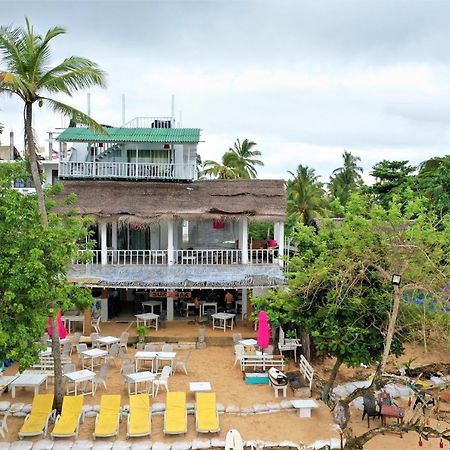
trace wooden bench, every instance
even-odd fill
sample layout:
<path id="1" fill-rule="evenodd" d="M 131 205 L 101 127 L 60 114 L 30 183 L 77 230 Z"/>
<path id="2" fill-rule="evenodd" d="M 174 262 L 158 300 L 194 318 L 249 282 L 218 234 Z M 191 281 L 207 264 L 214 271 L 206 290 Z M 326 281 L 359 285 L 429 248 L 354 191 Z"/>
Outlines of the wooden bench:
<path id="1" fill-rule="evenodd" d="M 280 370 L 284 370 L 285 364 L 283 356 L 279 355 L 243 355 L 240 360 L 241 364 L 241 369 L 244 373 L 249 367 L 253 370 L 257 370 L 257 369 L 265 371 L 273 367 L 279 368 Z"/>

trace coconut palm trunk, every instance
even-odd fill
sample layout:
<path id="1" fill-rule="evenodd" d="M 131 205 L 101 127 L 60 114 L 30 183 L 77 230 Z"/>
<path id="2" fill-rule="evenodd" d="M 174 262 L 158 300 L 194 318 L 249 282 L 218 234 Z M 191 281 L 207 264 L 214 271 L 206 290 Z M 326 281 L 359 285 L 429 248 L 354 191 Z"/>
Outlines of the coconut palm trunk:
<path id="1" fill-rule="evenodd" d="M 52 352 L 54 363 L 54 407 L 57 411 L 61 411 L 64 393 L 63 382 L 62 370 L 61 355 L 61 348 L 59 336 L 58 315 L 54 315 L 56 310 L 54 310 L 52 318 Z"/>
<path id="2" fill-rule="evenodd" d="M 33 103 L 27 102 L 24 108 L 25 134 L 25 140 L 26 158 L 36 192 L 36 196 L 41 217 L 44 225 L 48 225 L 48 216 L 46 207 L 44 194 L 41 182 L 40 171 L 36 153 L 36 149 L 32 127 L 32 119 Z"/>

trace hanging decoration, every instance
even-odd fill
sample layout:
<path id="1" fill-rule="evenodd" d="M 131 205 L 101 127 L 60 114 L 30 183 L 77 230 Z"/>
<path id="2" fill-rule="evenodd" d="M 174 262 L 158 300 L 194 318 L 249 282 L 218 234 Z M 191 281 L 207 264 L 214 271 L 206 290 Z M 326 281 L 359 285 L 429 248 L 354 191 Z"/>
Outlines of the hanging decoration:
<path id="1" fill-rule="evenodd" d="M 137 231 L 144 230 L 146 224 L 138 222 L 134 222 L 132 223 L 131 224 L 131 229 Z"/>
<path id="2" fill-rule="evenodd" d="M 224 229 L 224 220 L 222 219 L 214 219 L 213 222 L 213 228 L 216 229 Z"/>

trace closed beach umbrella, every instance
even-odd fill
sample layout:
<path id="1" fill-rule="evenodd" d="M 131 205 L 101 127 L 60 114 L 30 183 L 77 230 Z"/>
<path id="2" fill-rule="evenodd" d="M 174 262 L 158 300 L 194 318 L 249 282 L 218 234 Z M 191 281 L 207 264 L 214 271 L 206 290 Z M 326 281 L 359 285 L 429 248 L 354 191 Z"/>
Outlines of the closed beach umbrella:
<path id="1" fill-rule="evenodd" d="M 269 345 L 270 339 L 270 329 L 268 317 L 267 313 L 264 311 L 260 311 L 258 315 L 258 322 L 257 339 L 257 343 L 262 349 L 266 349 Z"/>
<path id="2" fill-rule="evenodd" d="M 67 329 L 66 329 L 62 320 L 61 312 L 59 311 L 57 316 L 58 330 L 59 338 L 62 339 L 66 338 L 68 334 Z M 53 333 L 52 326 L 52 317 L 49 317 L 48 322 L 48 326 L 47 331 L 50 337 Z"/>

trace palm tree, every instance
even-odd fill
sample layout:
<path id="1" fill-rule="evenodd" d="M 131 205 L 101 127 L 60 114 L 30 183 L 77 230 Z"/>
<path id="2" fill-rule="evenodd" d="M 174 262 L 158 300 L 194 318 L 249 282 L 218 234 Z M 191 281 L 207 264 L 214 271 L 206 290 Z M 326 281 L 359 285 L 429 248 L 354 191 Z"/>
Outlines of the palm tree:
<path id="1" fill-rule="evenodd" d="M 70 117 L 76 122 L 87 125 L 99 132 L 105 132 L 100 125 L 84 113 L 61 102 L 43 95 L 65 94 L 70 96 L 81 89 L 97 85 L 105 86 L 105 73 L 93 62 L 84 58 L 73 56 L 66 58 L 59 64 L 50 69 L 50 42 L 59 35 L 65 34 L 65 30 L 60 27 L 54 27 L 48 30 L 44 36 L 35 33 L 27 17 L 25 27 L 0 27 L 0 50 L 4 66 L 0 69 L 0 93 L 4 92 L 13 95 L 17 95 L 24 103 L 24 130 L 25 152 L 26 158 L 36 191 L 37 200 L 43 226 L 48 226 L 48 216 L 40 176 L 40 169 L 36 154 L 36 145 L 34 139 L 32 126 L 33 106 L 37 103 L 39 107 L 46 105 L 54 111 Z M 54 357 L 55 387 L 55 406 L 59 410 L 61 406 L 63 395 L 62 370 L 56 310 L 57 310 L 56 298 L 54 302 L 52 329 L 52 348 Z"/>
<path id="2" fill-rule="evenodd" d="M 349 197 L 350 193 L 356 191 L 363 183 L 361 175 L 363 173 L 363 169 L 356 164 L 361 160 L 361 157 L 353 156 L 350 152 L 344 151 L 343 156 L 343 166 L 334 170 L 328 186 L 331 194 L 334 198 L 338 198 L 343 205 L 345 205 Z"/>
<path id="3" fill-rule="evenodd" d="M 312 220 L 324 211 L 325 203 L 325 193 L 323 188 L 323 184 L 319 180 L 320 176 L 315 174 L 315 170 L 306 166 L 298 165 L 296 173 L 288 171 L 294 178 L 286 182 L 286 192 L 288 204 L 288 211 L 290 217 L 299 220 L 308 225 L 312 223 Z"/>
<path id="4" fill-rule="evenodd" d="M 234 147 L 229 149 L 228 153 L 234 155 L 235 159 L 235 165 L 237 170 L 239 174 L 239 178 L 248 179 L 255 179 L 257 176 L 257 171 L 255 166 L 264 166 L 263 162 L 254 158 L 261 156 L 261 151 L 251 149 L 258 144 L 245 138 L 241 145 L 240 139 L 236 139 L 236 142 L 234 143 Z"/>
<path id="5" fill-rule="evenodd" d="M 239 170 L 237 164 L 237 160 L 236 155 L 232 152 L 228 151 L 224 153 L 224 154 L 220 163 L 212 160 L 205 160 L 203 164 L 204 169 L 203 171 L 203 175 L 213 177 L 220 179 L 235 179 L 242 178 Z"/>
<path id="6" fill-rule="evenodd" d="M 71 96 L 76 92 L 82 89 L 98 85 L 105 86 L 105 73 L 93 62 L 84 58 L 73 56 L 66 58 L 59 64 L 50 69 L 50 42 L 59 35 L 65 34 L 65 30 L 60 27 L 54 27 L 48 30 L 44 36 L 35 33 L 27 17 L 26 26 L 15 28 L 10 27 L 0 27 L 0 50 L 4 66 L 0 68 L 0 93 L 5 92 L 19 97 L 24 103 L 24 126 L 25 154 L 36 191 L 38 204 L 43 223 L 48 224 L 47 211 L 45 205 L 45 200 L 40 178 L 40 169 L 36 154 L 36 147 L 32 127 L 33 107 L 37 103 L 39 107 L 46 105 L 54 111 L 70 117 L 78 123 L 87 125 L 99 132 L 104 132 L 103 128 L 87 115 L 76 109 L 44 95 L 63 94 Z"/>

